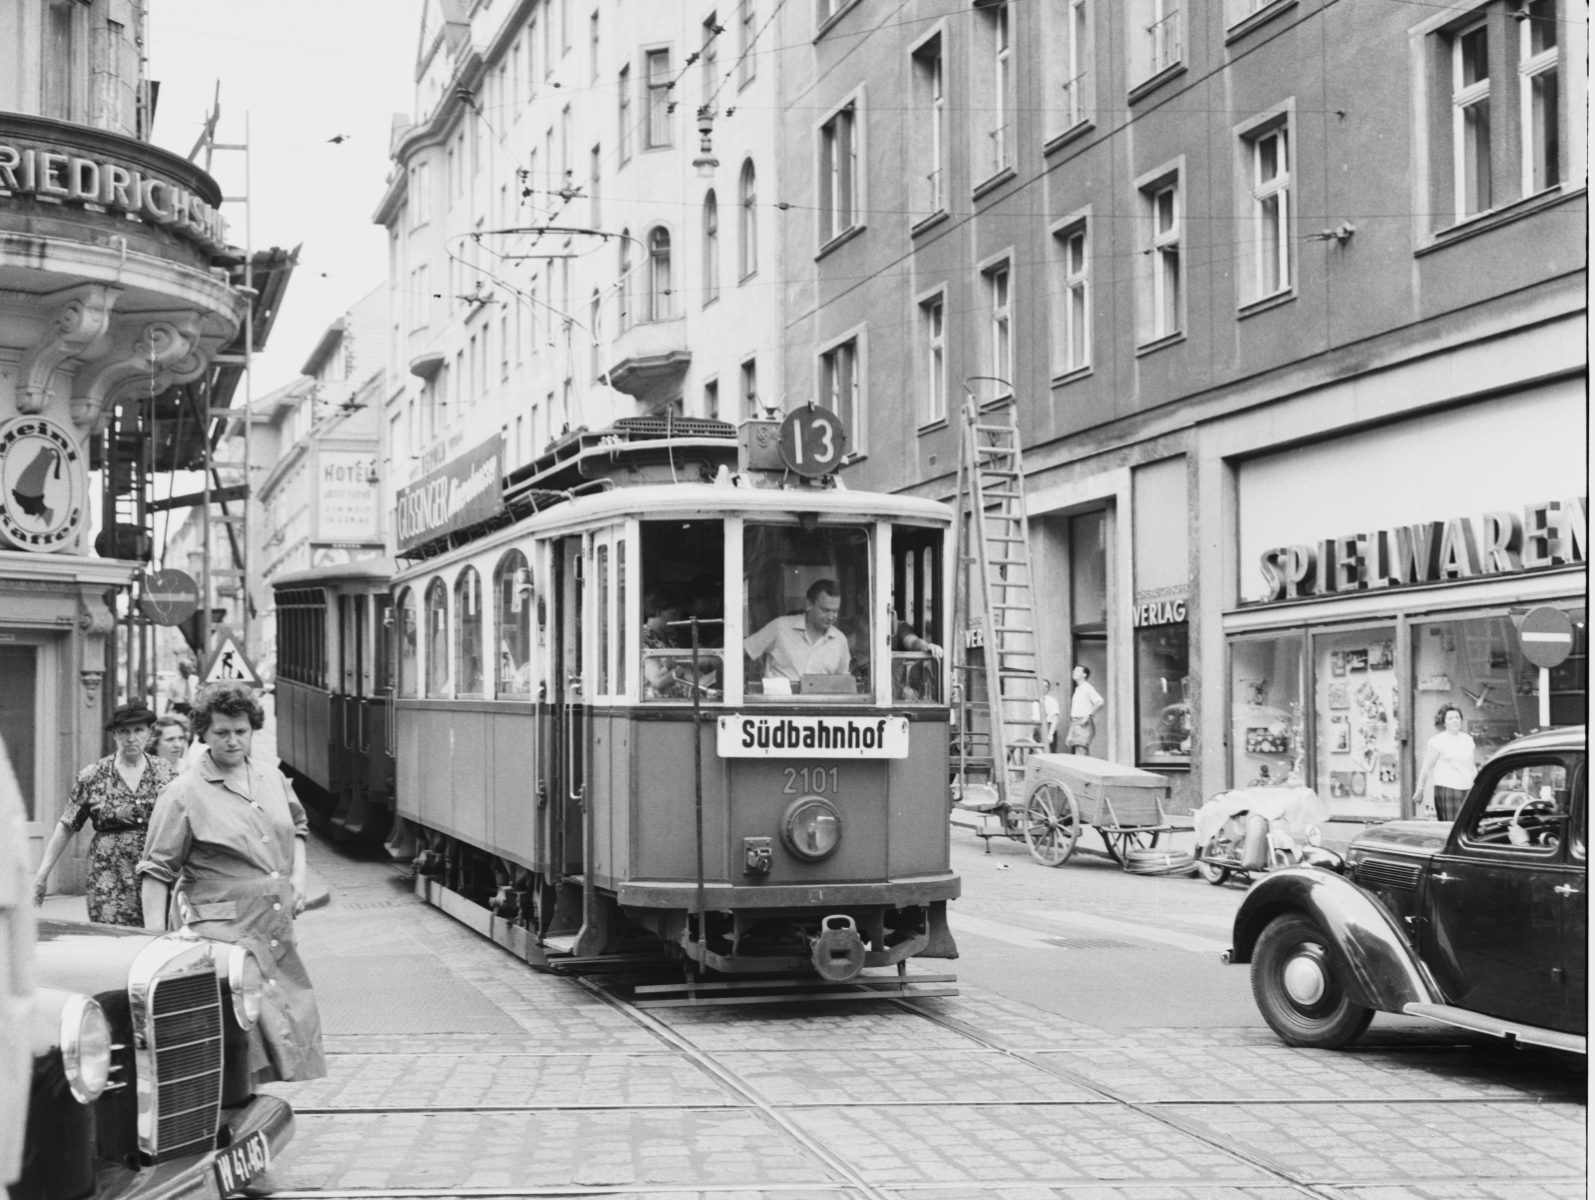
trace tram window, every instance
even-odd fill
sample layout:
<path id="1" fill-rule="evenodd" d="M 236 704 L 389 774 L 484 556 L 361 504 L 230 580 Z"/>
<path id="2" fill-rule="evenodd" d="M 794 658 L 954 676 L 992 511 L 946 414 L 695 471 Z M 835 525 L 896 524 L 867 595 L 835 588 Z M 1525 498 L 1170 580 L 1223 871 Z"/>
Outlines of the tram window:
<path id="1" fill-rule="evenodd" d="M 393 609 L 391 597 L 383 592 L 372 596 L 373 612 L 372 622 L 373 636 L 372 642 L 373 654 L 372 686 L 374 694 L 379 696 L 393 690 L 392 663 L 390 633 Z"/>
<path id="2" fill-rule="evenodd" d="M 695 689 L 701 702 L 717 702 L 722 696 L 724 626 L 724 527 L 720 521 L 674 521 L 641 522 L 643 622 L 640 631 L 641 694 L 644 701 L 692 701 Z M 697 672 L 692 668 L 691 629 L 681 623 L 695 616 L 699 619 Z M 623 574 L 617 576 L 617 587 L 624 588 Z"/>
<path id="3" fill-rule="evenodd" d="M 610 625 L 609 602 L 610 587 L 609 570 L 609 545 L 600 543 L 595 549 L 597 584 L 596 604 L 597 628 L 597 695 L 610 695 Z"/>
<path id="4" fill-rule="evenodd" d="M 417 601 L 414 591 L 406 587 L 399 596 L 396 621 L 396 632 L 399 670 L 398 693 L 400 697 L 417 697 L 419 693 Z"/>
<path id="5" fill-rule="evenodd" d="M 475 568 L 467 566 L 461 572 L 455 584 L 457 681 L 455 694 L 461 696 L 480 696 L 484 690 L 483 652 L 484 648 L 484 620 L 480 576 Z"/>
<path id="6" fill-rule="evenodd" d="M 911 526 L 894 526 L 892 534 L 893 580 L 893 617 L 887 634 L 892 654 L 892 693 L 895 703 L 941 703 L 942 675 L 939 652 L 943 646 L 942 593 L 942 531 Z"/>
<path id="7" fill-rule="evenodd" d="M 867 527 L 826 525 L 805 529 L 798 525 L 748 525 L 744 529 L 744 614 L 747 696 L 800 696 L 810 700 L 852 702 L 871 695 L 871 537 Z"/>
<path id="8" fill-rule="evenodd" d="M 448 591 L 441 579 L 434 579 L 428 588 L 426 595 L 426 649 L 427 665 L 426 694 L 431 697 L 448 696 L 449 685 Z"/>
<path id="9" fill-rule="evenodd" d="M 495 572 L 497 601 L 495 633 L 498 639 L 497 670 L 497 694 L 502 698 L 526 699 L 531 693 L 531 619 L 534 605 L 530 572 L 525 555 L 520 550 L 511 550 L 503 556 Z"/>

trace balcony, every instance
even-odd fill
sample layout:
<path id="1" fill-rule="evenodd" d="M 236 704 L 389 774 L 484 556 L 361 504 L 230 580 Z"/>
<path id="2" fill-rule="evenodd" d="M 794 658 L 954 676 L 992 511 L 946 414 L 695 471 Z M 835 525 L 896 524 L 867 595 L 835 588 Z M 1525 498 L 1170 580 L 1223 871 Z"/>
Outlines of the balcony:
<path id="1" fill-rule="evenodd" d="M 621 333 L 606 349 L 603 366 L 613 388 L 633 397 L 646 407 L 672 399 L 680 394 L 682 382 L 691 359 L 691 352 L 687 344 L 686 321 L 680 317 L 665 321 L 639 322 Z"/>

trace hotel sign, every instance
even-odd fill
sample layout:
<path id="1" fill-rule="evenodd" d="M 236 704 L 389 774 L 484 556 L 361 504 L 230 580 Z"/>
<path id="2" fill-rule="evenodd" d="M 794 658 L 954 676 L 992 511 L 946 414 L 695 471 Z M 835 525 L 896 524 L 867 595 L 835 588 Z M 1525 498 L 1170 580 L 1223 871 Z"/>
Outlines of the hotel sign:
<path id="1" fill-rule="evenodd" d="M 1586 561 L 1587 498 L 1581 497 L 1530 504 L 1520 511 L 1487 512 L 1478 519 L 1458 517 L 1324 539 L 1313 545 L 1292 545 L 1270 548 L 1260 555 L 1260 568 L 1268 589 L 1261 604 L 1309 597 L 1513 574 Z"/>
<path id="2" fill-rule="evenodd" d="M 400 553 L 437 538 L 492 518 L 503 510 L 501 456 L 503 435 L 495 435 L 487 441 L 425 476 L 418 482 L 400 489 L 397 496 L 396 515 L 397 548 Z"/>
<path id="3" fill-rule="evenodd" d="M 222 251 L 227 245 L 226 221 L 218 209 L 189 188 L 143 166 L 135 166 L 101 154 L 87 154 L 58 144 L 0 136 L 0 188 L 11 195 L 56 199 L 63 202 L 97 206 L 105 211 L 130 215 L 150 224 L 166 227 L 212 251 Z"/>

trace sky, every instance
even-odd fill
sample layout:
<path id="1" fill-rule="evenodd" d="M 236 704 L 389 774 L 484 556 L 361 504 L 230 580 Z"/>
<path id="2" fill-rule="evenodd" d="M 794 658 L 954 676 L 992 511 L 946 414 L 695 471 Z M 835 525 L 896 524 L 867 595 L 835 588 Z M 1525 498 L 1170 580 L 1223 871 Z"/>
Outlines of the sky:
<path id="1" fill-rule="evenodd" d="M 388 172 L 389 138 L 393 113 L 409 113 L 413 103 L 413 70 L 422 0 L 152 0 L 149 8 L 150 78 L 161 83 L 153 141 L 187 158 L 194 146 L 220 83 L 219 142 L 243 143 L 248 115 L 252 241 L 255 248 L 304 246 L 266 350 L 257 355 L 252 391 L 257 398 L 295 378 L 325 327 L 386 278 L 386 237 L 372 221 Z M 227 196 L 244 192 L 243 154 L 217 151 L 211 169 Z M 244 208 L 230 203 L 224 209 L 235 244 L 244 242 Z"/>

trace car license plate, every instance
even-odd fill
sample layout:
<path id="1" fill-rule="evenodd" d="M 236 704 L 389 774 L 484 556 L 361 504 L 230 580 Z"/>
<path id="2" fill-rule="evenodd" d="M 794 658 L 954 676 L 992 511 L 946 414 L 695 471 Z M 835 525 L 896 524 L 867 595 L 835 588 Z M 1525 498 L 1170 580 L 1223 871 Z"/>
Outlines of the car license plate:
<path id="1" fill-rule="evenodd" d="M 218 1151 L 213 1163 L 218 1190 L 224 1197 L 236 1192 L 270 1166 L 270 1146 L 264 1131 L 257 1131 L 238 1143 Z"/>

